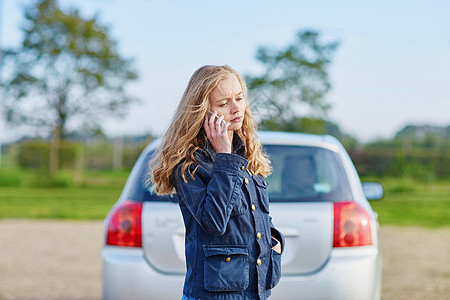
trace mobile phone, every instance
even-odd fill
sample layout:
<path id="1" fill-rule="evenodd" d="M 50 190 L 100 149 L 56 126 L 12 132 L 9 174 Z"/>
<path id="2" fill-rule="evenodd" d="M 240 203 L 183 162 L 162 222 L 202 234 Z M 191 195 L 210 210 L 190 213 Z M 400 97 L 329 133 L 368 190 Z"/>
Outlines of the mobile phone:
<path id="1" fill-rule="evenodd" d="M 212 116 L 213 114 L 213 112 L 209 110 L 208 111 L 209 116 Z M 226 121 L 224 120 L 222 120 L 222 125 L 226 125 Z M 217 114 L 216 117 L 217 118 L 219 118 Z"/>

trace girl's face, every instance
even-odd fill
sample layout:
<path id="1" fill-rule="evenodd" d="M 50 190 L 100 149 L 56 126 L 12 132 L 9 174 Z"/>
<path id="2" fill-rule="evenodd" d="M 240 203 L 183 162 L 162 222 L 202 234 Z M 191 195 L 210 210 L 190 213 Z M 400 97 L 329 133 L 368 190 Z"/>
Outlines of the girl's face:
<path id="1" fill-rule="evenodd" d="M 237 130 L 241 128 L 243 122 L 246 105 L 243 90 L 238 80 L 235 75 L 231 75 L 226 78 L 219 81 L 218 85 L 211 91 L 209 99 L 210 103 L 210 109 L 212 112 L 217 111 L 217 116 L 223 116 L 226 122 L 231 124 L 228 128 L 229 131 Z"/>

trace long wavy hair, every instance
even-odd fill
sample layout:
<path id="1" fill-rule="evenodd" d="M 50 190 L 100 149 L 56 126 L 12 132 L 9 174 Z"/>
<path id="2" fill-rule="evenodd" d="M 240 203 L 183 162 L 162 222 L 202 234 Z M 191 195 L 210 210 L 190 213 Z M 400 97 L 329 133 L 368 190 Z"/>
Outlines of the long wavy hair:
<path id="1" fill-rule="evenodd" d="M 194 156 L 195 151 L 205 147 L 207 139 L 203 126 L 205 115 L 210 108 L 209 95 L 221 80 L 234 75 L 238 80 L 243 90 L 244 98 L 247 104 L 244 115 L 243 123 L 240 129 L 235 131 L 243 141 L 246 151 L 246 157 L 249 163 L 247 168 L 254 174 L 259 174 L 265 177 L 271 173 L 271 167 L 268 157 L 263 153 L 261 145 L 257 136 L 247 99 L 247 87 L 243 77 L 228 65 L 218 66 L 207 65 L 199 68 L 192 75 L 172 120 L 162 139 L 161 144 L 149 164 L 149 182 L 152 186 L 152 190 L 159 195 L 171 194 L 175 193 L 172 175 L 175 167 L 181 162 L 181 172 L 183 180 L 187 183 L 186 169 L 193 180 L 198 164 Z"/>

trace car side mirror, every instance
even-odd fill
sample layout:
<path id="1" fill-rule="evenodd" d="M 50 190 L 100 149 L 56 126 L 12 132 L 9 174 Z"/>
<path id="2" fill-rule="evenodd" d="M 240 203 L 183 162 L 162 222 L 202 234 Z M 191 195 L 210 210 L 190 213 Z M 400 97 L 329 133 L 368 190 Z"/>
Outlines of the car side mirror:
<path id="1" fill-rule="evenodd" d="M 382 199 L 384 195 L 384 191 L 383 187 L 381 183 L 373 182 L 363 182 L 362 185 L 363 191 L 365 196 L 367 200 L 377 200 Z"/>

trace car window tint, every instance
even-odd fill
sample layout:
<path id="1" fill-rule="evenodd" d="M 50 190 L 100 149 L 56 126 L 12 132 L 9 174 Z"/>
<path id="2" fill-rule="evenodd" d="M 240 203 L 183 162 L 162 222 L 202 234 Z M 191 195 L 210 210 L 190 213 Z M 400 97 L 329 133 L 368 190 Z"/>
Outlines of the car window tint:
<path id="1" fill-rule="evenodd" d="M 335 152 L 325 149 L 316 147 L 296 146 L 274 145 L 264 145 L 265 152 L 269 155 L 273 169 L 273 173 L 267 177 L 269 197 L 271 202 L 284 201 L 296 202 L 299 201 L 332 201 L 336 202 L 352 200 L 352 194 L 345 174 L 339 158 Z"/>
<path id="2" fill-rule="evenodd" d="M 171 197 L 167 195 L 163 196 L 159 196 L 155 194 L 155 193 L 151 191 L 151 186 L 147 182 L 148 178 L 148 167 L 149 159 L 153 153 L 152 151 L 147 154 L 143 164 L 140 167 L 138 175 L 135 179 L 131 190 L 129 196 L 128 194 L 128 199 L 132 200 L 141 201 L 168 201 L 177 202 L 177 198 L 175 194 Z"/>

